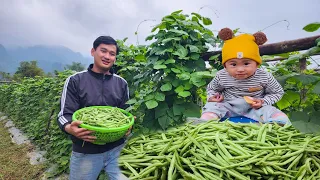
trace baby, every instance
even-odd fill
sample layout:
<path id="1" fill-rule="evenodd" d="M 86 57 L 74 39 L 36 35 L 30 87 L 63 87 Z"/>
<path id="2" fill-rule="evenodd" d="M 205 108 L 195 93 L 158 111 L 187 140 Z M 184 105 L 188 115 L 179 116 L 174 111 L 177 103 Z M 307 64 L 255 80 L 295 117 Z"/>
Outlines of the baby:
<path id="1" fill-rule="evenodd" d="M 258 67 L 262 62 L 259 51 L 258 45 L 264 44 L 267 40 L 266 36 L 263 32 L 258 32 L 252 35 L 248 34 L 244 34 L 234 37 L 232 30 L 228 28 L 224 28 L 219 32 L 219 36 L 224 42 L 222 50 L 222 64 L 224 65 L 224 69 L 220 70 L 212 81 L 207 85 L 207 93 L 208 101 L 203 109 L 201 119 L 209 120 L 240 116 L 244 116 L 263 123 L 270 122 L 275 122 L 279 124 L 286 124 L 290 122 L 286 114 L 274 107 L 272 105 L 281 99 L 284 93 L 283 89 L 271 73 L 266 72 Z"/>

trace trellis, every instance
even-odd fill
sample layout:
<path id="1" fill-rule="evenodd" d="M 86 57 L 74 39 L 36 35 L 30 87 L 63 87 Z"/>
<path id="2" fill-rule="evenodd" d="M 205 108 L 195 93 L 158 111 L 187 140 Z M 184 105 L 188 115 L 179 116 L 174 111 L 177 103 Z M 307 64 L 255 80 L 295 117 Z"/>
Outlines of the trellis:
<path id="1" fill-rule="evenodd" d="M 298 51 L 307 50 L 313 47 L 317 46 L 316 41 L 316 39 L 320 38 L 320 35 L 315 35 L 317 36 L 314 36 L 303 38 L 275 43 L 272 43 L 264 45 L 259 46 L 260 54 L 261 56 L 266 55 L 274 55 L 291 52 Z M 212 52 L 207 52 L 202 55 L 202 57 L 205 61 L 209 61 L 209 57 L 217 55 L 220 54 L 221 56 L 221 51 L 210 51 Z M 307 60 L 308 59 L 304 58 L 303 59 L 299 59 L 300 65 L 300 71 L 306 70 L 307 66 Z M 285 60 L 288 58 L 276 58 L 274 59 L 264 60 L 265 62 L 280 61 Z M 314 69 L 317 71 L 320 71 L 320 65 L 318 64 L 317 63 L 318 67 Z M 320 52 L 312 55 L 320 55 Z"/>

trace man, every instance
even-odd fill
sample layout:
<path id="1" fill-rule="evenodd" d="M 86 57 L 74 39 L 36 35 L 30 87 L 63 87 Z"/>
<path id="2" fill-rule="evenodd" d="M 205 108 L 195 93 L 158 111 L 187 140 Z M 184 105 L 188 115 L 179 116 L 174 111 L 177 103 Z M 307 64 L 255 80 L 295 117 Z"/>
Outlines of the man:
<path id="1" fill-rule="evenodd" d="M 119 52 L 119 49 L 115 40 L 109 36 L 100 36 L 94 41 L 91 53 L 94 59 L 94 64 L 91 64 L 86 71 L 77 73 L 67 78 L 63 90 L 61 98 L 61 110 L 57 119 L 60 129 L 69 134 L 73 143 L 72 152 L 70 163 L 70 180 L 77 180 L 81 179 L 88 180 L 96 180 L 101 170 L 104 169 L 109 179 L 114 180 L 119 179 L 121 173 L 117 162 L 121 150 L 124 145 L 124 138 L 114 142 L 103 145 L 96 145 L 91 143 L 95 140 L 95 136 L 89 135 L 93 132 L 79 127 L 80 121 L 72 121 L 72 116 L 75 111 L 84 107 L 93 106 L 109 106 L 118 107 L 124 109 L 127 107 L 126 103 L 129 98 L 128 86 L 126 80 L 113 73 L 112 67 L 116 60 L 116 56 Z"/>

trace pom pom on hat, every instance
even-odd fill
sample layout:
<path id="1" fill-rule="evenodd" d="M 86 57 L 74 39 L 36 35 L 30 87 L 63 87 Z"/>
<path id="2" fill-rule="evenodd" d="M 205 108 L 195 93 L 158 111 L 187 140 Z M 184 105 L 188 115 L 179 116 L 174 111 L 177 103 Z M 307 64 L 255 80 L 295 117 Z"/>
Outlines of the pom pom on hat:
<path id="1" fill-rule="evenodd" d="M 263 45 L 267 40 L 267 39 L 266 35 L 262 32 L 257 32 L 252 35 L 255 37 L 255 41 L 257 44 L 258 45 Z"/>
<path id="2" fill-rule="evenodd" d="M 233 31 L 229 28 L 224 28 L 220 30 L 218 34 L 219 38 L 225 41 L 233 38 Z"/>

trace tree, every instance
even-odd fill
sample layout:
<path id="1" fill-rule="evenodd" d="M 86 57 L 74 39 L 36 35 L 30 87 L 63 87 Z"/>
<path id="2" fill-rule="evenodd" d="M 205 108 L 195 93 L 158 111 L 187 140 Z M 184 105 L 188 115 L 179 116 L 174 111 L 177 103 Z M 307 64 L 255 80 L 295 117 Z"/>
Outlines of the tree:
<path id="1" fill-rule="evenodd" d="M 28 62 L 26 61 L 22 61 L 21 63 L 20 61 L 20 65 L 14 75 L 14 79 L 17 79 L 25 77 L 31 77 L 40 76 L 44 76 L 45 74 L 43 70 L 37 66 L 37 61 L 32 61 Z"/>
<path id="2" fill-rule="evenodd" d="M 77 72 L 82 71 L 85 69 L 85 66 L 78 62 L 72 62 L 72 64 L 70 65 L 66 65 L 65 70 L 68 70 L 66 69 L 77 71 Z"/>
<path id="3" fill-rule="evenodd" d="M 10 74 L 10 73 L 0 71 L 0 80 L 6 81 L 10 81 L 12 78 Z"/>

